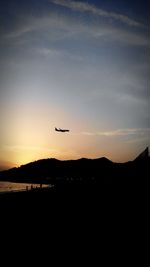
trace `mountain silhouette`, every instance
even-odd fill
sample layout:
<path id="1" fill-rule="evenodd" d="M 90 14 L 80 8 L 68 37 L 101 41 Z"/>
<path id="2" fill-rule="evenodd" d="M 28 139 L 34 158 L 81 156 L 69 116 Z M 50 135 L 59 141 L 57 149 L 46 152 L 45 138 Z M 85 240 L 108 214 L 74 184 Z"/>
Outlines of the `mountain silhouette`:
<path id="1" fill-rule="evenodd" d="M 124 185 L 133 185 L 147 183 L 148 179 L 147 173 L 149 172 L 150 160 L 148 149 L 147 147 L 135 160 L 129 162 L 123 163 L 115 163 L 104 157 L 95 159 L 82 158 L 77 160 L 60 160 L 53 158 L 47 159 L 43 159 L 23 165 L 17 168 L 13 168 L 5 171 L 0 172 L 0 181 L 24 182 L 39 183 L 53 184 L 58 186 L 64 184 L 68 184 L 77 182 L 84 183 L 94 183 L 98 185 L 111 184 L 117 186 Z"/>
<path id="2" fill-rule="evenodd" d="M 145 150 L 136 157 L 135 161 L 144 161 L 149 160 L 149 151 L 148 146 Z"/>

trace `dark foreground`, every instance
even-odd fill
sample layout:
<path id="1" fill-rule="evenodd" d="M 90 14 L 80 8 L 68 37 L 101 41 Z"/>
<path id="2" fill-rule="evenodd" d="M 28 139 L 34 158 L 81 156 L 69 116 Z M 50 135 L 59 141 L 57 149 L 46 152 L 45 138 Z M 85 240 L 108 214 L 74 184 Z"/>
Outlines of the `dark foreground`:
<path id="1" fill-rule="evenodd" d="M 41 215 L 46 218 L 51 217 L 55 214 L 60 215 L 64 213 L 68 218 L 70 215 L 83 216 L 83 214 L 91 216 L 93 215 L 99 217 L 101 212 L 114 214 L 116 212 L 122 214 L 128 212 L 132 213 L 137 212 L 141 210 L 145 210 L 149 202 L 149 188 L 145 185 L 137 185 L 123 186 L 121 185 L 115 186 L 111 184 L 109 185 L 100 185 L 96 183 L 92 182 L 88 183 L 76 182 L 70 183 L 62 183 L 51 188 L 36 189 L 22 192 L 1 194 L 0 199 L 1 210 L 6 211 L 8 215 L 9 213 L 18 212 L 23 215 L 28 216 L 31 211 L 31 217 L 33 212 L 37 217 Z"/>
<path id="2" fill-rule="evenodd" d="M 42 254 L 41 266 L 45 260 L 51 264 L 52 258 L 55 254 L 54 260 L 67 261 L 71 264 L 82 262 L 83 264 L 91 259 L 90 265 L 95 265 L 94 261 L 114 263 L 135 263 L 135 258 L 139 260 L 138 249 L 144 247 L 144 238 L 147 237 L 147 230 L 149 227 L 149 193 L 149 189 L 144 186 L 135 186 L 125 187 L 127 186 L 100 185 L 93 183 L 63 183 L 53 188 L 14 193 L 0 195 L 1 217 L 0 223 L 1 227 L 1 232 L 4 232 L 4 242 L 1 238 L 1 243 L 5 251 L 12 251 L 12 248 L 24 258 L 28 259 L 29 255 L 38 261 Z M 144 263 L 145 257 L 141 256 L 141 263 Z M 7 245 L 4 246 L 5 240 Z"/>
<path id="3" fill-rule="evenodd" d="M 11 242 L 10 248 L 15 247 L 16 235 L 18 240 L 16 253 L 18 253 L 18 248 L 27 255 L 26 250 L 31 246 L 31 253 L 35 247 L 38 252 L 33 257 L 39 258 L 41 250 L 44 250 L 44 259 L 47 255 L 51 263 L 52 252 L 50 246 L 55 250 L 58 259 L 62 250 L 67 259 L 70 252 L 75 252 L 69 266 L 73 266 L 72 265 L 80 251 L 84 259 L 88 257 L 93 248 L 95 253 L 98 249 L 98 257 L 100 261 L 104 250 L 105 252 L 105 262 L 109 259 L 112 265 L 114 256 L 119 262 L 119 266 L 125 263 L 135 265 L 135 258 L 140 257 L 139 249 L 146 251 L 144 244 L 147 244 L 149 225 L 149 175 L 150 159 L 146 150 L 142 156 L 138 157 L 135 161 L 123 164 L 115 164 L 105 159 L 89 160 L 84 159 L 77 161 L 62 162 L 54 160 L 39 161 L 22 167 L 1 173 L 1 180 L 5 181 L 9 176 L 9 181 L 20 182 L 34 182 L 55 184 L 53 188 L 34 190 L 23 192 L 4 194 L 0 194 L 0 219 L 1 233 L 4 232 L 6 243 L 5 251 L 8 251 L 8 246 Z M 128 255 L 133 257 L 133 261 L 126 260 Z M 25 250 L 22 250 L 21 243 L 25 244 Z M 144 262 L 145 257 L 142 255 L 142 267 Z M 86 248 L 86 254 L 82 253 Z M 118 260 L 121 254 L 121 261 Z M 4 241 L 0 243 L 4 246 Z M 93 262 L 89 265 L 94 266 Z"/>

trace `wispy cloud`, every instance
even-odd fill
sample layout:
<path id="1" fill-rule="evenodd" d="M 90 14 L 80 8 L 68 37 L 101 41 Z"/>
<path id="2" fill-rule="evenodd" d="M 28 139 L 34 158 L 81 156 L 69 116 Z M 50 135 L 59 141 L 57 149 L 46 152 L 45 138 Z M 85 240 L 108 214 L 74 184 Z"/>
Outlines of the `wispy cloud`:
<path id="1" fill-rule="evenodd" d="M 116 41 L 125 45 L 140 46 L 150 47 L 150 38 L 148 34 L 145 34 L 139 29 L 135 31 L 134 28 L 127 28 L 121 27 L 115 24 L 99 22 L 98 21 L 94 23 L 90 20 L 88 24 L 81 18 L 76 19 L 68 15 L 64 15 L 63 13 L 58 15 L 57 13 L 48 11 L 47 14 L 42 17 L 34 16 L 19 17 L 16 23 L 17 26 L 8 31 L 3 33 L 2 40 L 7 43 L 8 41 L 10 44 L 10 39 L 14 41 L 18 40 L 22 44 L 26 44 L 26 40 L 32 42 L 31 40 L 39 38 L 40 40 L 43 39 L 50 44 L 54 42 L 59 42 L 65 40 L 69 40 L 72 38 L 79 40 L 77 41 L 84 40 L 85 38 L 95 39 L 98 43 L 102 40 L 106 42 L 112 42 Z M 80 5 L 86 6 L 86 5 L 90 7 L 91 5 L 83 3 L 77 2 L 53 0 L 52 2 L 62 5 L 65 3 L 69 6 L 72 2 L 74 7 Z M 97 10 L 99 8 L 93 7 Z M 30 34 L 34 32 L 34 35 Z M 113 13 L 108 13 L 109 15 Z"/>
<path id="2" fill-rule="evenodd" d="M 43 56 L 48 57 L 53 57 L 57 58 L 55 57 L 67 58 L 71 60 L 73 60 L 81 62 L 83 59 L 83 57 L 82 56 L 74 55 L 70 52 L 70 53 L 67 51 L 62 49 L 48 48 L 39 48 L 41 49 L 37 49 L 37 53 Z"/>
<path id="3" fill-rule="evenodd" d="M 38 151 L 51 152 L 55 152 L 55 150 L 53 149 L 49 149 L 44 147 L 38 146 L 32 146 L 16 145 L 12 145 L 10 146 L 4 146 L 3 149 L 5 150 L 12 151 L 16 151 L 14 152 L 19 151 L 29 151 L 27 150 L 32 151 Z"/>
<path id="4" fill-rule="evenodd" d="M 75 1 L 65 0 L 51 0 L 51 2 L 57 5 L 63 6 L 71 9 L 76 11 L 83 12 L 89 12 L 93 14 L 98 16 L 112 19 L 121 21 L 121 22 L 126 24 L 130 26 L 138 27 L 142 27 L 145 26 L 141 23 L 133 19 L 132 19 L 125 15 L 112 12 L 109 12 L 102 9 L 98 8 L 95 6 L 87 3 Z"/>
<path id="5" fill-rule="evenodd" d="M 143 137 L 145 136 L 149 136 L 150 139 L 150 128 L 131 128 L 129 129 L 117 129 L 112 131 L 108 131 L 92 132 L 83 132 L 80 134 L 90 136 L 97 136 L 95 135 L 100 136 L 110 137 L 123 136 L 138 136 L 136 135 Z"/>

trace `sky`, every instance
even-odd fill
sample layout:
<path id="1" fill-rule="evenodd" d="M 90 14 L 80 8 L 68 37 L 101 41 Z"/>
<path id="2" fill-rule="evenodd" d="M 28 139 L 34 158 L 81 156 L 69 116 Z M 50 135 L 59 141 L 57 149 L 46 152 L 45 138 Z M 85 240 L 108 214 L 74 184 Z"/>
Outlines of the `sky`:
<path id="1" fill-rule="evenodd" d="M 0 0 L 0 130 L 0 168 L 12 167 L 43 158 L 76 159 L 84 157 L 93 158 L 106 157 L 115 162 L 122 162 L 134 159 L 150 142 L 150 91 L 149 87 L 150 81 L 150 34 L 149 1 L 117 0 L 82 1 L 64 0 Z M 54 127 L 71 129 L 69 133 L 56 133 Z"/>

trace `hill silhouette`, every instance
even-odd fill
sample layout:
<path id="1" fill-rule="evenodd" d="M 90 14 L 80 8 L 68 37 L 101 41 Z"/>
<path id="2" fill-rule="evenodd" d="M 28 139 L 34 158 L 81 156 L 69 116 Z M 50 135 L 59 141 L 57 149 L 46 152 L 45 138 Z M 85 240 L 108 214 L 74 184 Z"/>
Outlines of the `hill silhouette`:
<path id="1" fill-rule="evenodd" d="M 35 161 L 22 166 L 18 168 L 14 168 L 6 171 L 0 172 L 0 180 L 4 181 L 19 182 L 42 183 L 52 184 L 53 187 L 32 190 L 28 190 L 23 192 L 0 194 L 1 214 L 1 218 L 6 218 L 9 223 L 15 218 L 17 226 L 21 216 L 24 222 L 27 218 L 29 225 L 31 222 L 32 230 L 42 217 L 43 224 L 43 228 L 39 225 L 40 232 L 44 229 L 51 234 L 50 227 L 51 223 L 58 224 L 57 231 L 59 229 L 64 232 L 62 225 L 62 221 L 68 228 L 69 221 L 73 230 L 83 222 L 83 229 L 89 221 L 87 234 L 92 224 L 91 232 L 95 229 L 95 234 L 104 229 L 111 231 L 115 233 L 114 229 L 120 224 L 121 217 L 125 224 L 122 228 L 123 231 L 135 216 L 137 214 L 133 229 L 140 217 L 143 219 L 143 214 L 148 214 L 149 206 L 149 186 L 150 157 L 146 152 L 141 156 L 132 161 L 124 163 L 115 163 L 105 158 L 89 159 L 83 158 L 76 160 L 67 160 L 63 161 L 52 158 Z M 103 227 L 101 225 L 103 221 Z"/>
<path id="2" fill-rule="evenodd" d="M 58 186 L 66 184 L 85 183 L 103 184 L 122 185 L 130 185 L 143 184 L 148 183 L 148 177 L 147 173 L 149 173 L 150 159 L 148 151 L 148 147 L 134 160 L 129 162 L 123 163 L 115 163 L 104 157 L 95 159 L 82 158 L 77 160 L 59 160 L 54 158 L 38 160 L 19 167 L 0 172 L 0 181 L 22 182 L 39 183 L 53 184 Z"/>

